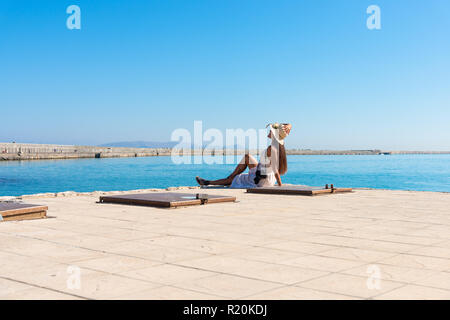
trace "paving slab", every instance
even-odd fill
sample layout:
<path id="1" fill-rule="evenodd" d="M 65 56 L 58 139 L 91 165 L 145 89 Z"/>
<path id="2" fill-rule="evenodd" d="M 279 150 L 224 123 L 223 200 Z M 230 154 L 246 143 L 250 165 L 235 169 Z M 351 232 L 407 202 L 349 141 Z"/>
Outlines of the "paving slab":
<path id="1" fill-rule="evenodd" d="M 5 222 L 0 224 L 0 297 L 6 299 L 276 299 L 450 299 L 450 215 L 450 193 L 376 190 L 362 190 L 325 197 L 300 197 L 285 195 L 250 194 L 242 190 L 222 189 L 206 190 L 201 192 L 236 197 L 237 202 L 163 210 L 158 208 L 97 203 L 98 194 L 68 194 L 63 197 L 36 197 L 32 200 L 49 207 L 47 219 Z"/>

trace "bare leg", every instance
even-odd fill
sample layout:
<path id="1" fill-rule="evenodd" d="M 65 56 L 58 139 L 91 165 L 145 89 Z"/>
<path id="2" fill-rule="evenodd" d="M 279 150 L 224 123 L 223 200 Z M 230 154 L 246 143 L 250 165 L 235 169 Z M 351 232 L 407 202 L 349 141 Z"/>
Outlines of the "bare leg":
<path id="1" fill-rule="evenodd" d="M 231 175 L 224 179 L 212 180 L 211 181 L 202 179 L 198 177 L 197 178 L 197 182 L 202 185 L 226 185 L 224 186 L 230 185 L 235 177 L 239 174 L 245 171 L 247 167 L 250 169 L 256 167 L 258 163 L 256 159 L 252 156 L 248 154 L 246 154 L 242 159 L 235 169 Z"/>
<path id="2" fill-rule="evenodd" d="M 233 178 L 239 174 L 245 171 L 247 167 L 250 169 L 257 166 L 258 163 L 256 159 L 252 156 L 248 154 L 245 154 L 245 155 L 235 169 L 232 174 L 229 175 L 228 178 L 232 177 Z"/>
<path id="3" fill-rule="evenodd" d="M 208 181 L 209 183 L 207 184 L 212 185 L 220 185 L 227 186 L 231 185 L 233 178 L 229 177 L 228 178 L 215 180 Z"/>

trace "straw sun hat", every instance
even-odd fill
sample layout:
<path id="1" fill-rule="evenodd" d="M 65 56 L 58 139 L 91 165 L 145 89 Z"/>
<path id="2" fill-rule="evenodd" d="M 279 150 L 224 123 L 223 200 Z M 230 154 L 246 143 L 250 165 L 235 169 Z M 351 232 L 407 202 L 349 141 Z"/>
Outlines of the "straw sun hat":
<path id="1" fill-rule="evenodd" d="M 278 124 L 280 123 L 271 123 L 266 126 L 266 128 L 270 126 L 271 135 L 273 139 L 275 139 L 279 144 L 284 145 L 284 140 L 289 134 L 292 127 L 292 125 L 288 123 Z"/>

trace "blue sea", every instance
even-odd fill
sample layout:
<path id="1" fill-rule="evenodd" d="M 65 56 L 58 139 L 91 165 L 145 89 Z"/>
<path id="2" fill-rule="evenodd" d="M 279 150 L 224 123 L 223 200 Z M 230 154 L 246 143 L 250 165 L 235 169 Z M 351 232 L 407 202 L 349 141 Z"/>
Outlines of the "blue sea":
<path id="1" fill-rule="evenodd" d="M 228 176 L 235 166 L 234 164 L 174 164 L 170 157 L 145 157 L 141 158 L 121 158 L 23 161 L 0 161 L 0 196 L 14 196 L 39 193 L 70 191 L 83 192 L 142 189 L 147 188 L 163 188 L 171 186 L 181 186 L 196 185 L 194 177 L 198 175 L 207 179 L 216 179 Z M 373 188 L 399 190 L 439 191 L 450 192 L 450 154 L 436 155 L 316 155 L 308 156 L 302 155 L 288 156 L 288 172 L 282 179 L 284 183 L 320 186 L 333 183 L 336 187 Z"/>

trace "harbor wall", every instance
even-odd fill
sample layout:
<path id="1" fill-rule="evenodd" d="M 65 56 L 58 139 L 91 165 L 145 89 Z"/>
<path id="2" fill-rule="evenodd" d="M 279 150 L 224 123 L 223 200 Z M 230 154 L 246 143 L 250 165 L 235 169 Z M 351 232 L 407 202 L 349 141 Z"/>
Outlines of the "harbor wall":
<path id="1" fill-rule="evenodd" d="M 34 144 L 12 143 L 0 143 L 0 161 L 13 160 L 29 160 L 52 159 L 100 158 L 129 157 L 170 156 L 172 151 L 170 148 L 134 148 L 112 147 L 81 146 L 69 145 Z M 416 151 L 395 151 L 367 150 L 314 150 L 290 149 L 285 152 L 290 155 L 375 155 L 382 154 L 386 155 L 393 154 L 442 154 L 450 152 Z M 246 150 L 220 149 L 206 149 L 204 150 L 196 149 L 194 150 L 181 150 L 177 151 L 180 155 L 184 152 L 191 152 L 191 155 L 227 155 L 244 154 Z M 259 154 L 258 150 L 250 150 L 250 154 Z"/>

